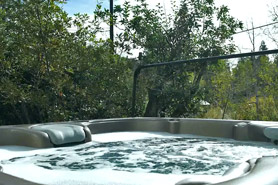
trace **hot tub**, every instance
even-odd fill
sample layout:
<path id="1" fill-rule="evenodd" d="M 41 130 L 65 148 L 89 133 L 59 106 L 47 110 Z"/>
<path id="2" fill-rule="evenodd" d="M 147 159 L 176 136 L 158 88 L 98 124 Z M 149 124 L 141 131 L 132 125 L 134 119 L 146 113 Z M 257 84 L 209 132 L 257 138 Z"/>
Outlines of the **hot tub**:
<path id="1" fill-rule="evenodd" d="M 53 123 L 19 126 L 10 126 L 0 127 L 0 165 L 3 171 L 0 175 L 0 184 L 30 184 L 34 183 L 45 184 L 142 184 L 175 184 L 179 185 L 200 184 L 238 185 L 247 184 L 278 185 L 278 171 L 278 148 L 275 144 L 277 140 L 277 122 L 240 121 L 234 120 L 182 119 L 170 118 L 127 118 L 125 119 L 111 119 L 76 122 Z"/>

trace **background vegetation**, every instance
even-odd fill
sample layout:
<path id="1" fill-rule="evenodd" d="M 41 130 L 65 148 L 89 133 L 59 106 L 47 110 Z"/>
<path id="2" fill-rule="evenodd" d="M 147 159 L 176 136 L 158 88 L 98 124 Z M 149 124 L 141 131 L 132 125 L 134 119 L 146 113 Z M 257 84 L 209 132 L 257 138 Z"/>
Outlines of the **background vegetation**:
<path id="1" fill-rule="evenodd" d="M 113 43 L 108 39 L 103 39 L 98 36 L 103 30 L 102 24 L 110 24 L 111 14 L 99 5 L 95 11 L 94 18 L 84 14 L 77 14 L 72 18 L 61 8 L 62 0 L 1 0 L 0 5 L 0 125 L 72 120 L 81 120 L 98 118 L 127 117 L 131 115 L 131 94 L 133 71 L 139 64 L 145 64 L 222 55 L 233 53 L 236 47 L 233 43 L 232 37 L 243 25 L 240 21 L 230 16 L 228 6 L 216 7 L 213 0 L 182 0 L 179 6 L 173 6 L 173 14 L 166 16 L 159 5 L 154 9 L 149 8 L 145 0 L 137 0 L 137 5 L 131 5 L 128 1 L 121 6 L 116 6 L 113 21 L 116 27 L 122 30 L 116 37 Z M 187 64 L 182 66 L 166 67 L 146 70 L 140 74 L 136 112 L 137 116 L 200 117 L 207 118 L 250 119 L 259 120 L 278 120 L 278 84 L 278 61 L 276 57 L 261 56 L 254 58 L 243 58 L 239 60 L 237 65 L 233 69 L 227 62 L 222 60 L 202 63 Z M 144 52 L 142 60 L 124 58 L 121 53 L 130 53 L 134 49 L 140 49 Z M 266 50 L 267 46 L 263 41 L 259 50 Z M 277 20 L 278 16 L 273 12 L 273 20 Z M 111 48 L 112 43 L 114 52 Z"/>

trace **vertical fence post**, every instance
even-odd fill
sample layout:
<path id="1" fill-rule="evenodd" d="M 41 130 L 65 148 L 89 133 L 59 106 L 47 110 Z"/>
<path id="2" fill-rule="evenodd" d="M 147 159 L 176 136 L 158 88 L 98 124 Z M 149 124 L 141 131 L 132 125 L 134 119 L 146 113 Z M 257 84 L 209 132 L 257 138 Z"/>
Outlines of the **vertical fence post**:
<path id="1" fill-rule="evenodd" d="M 142 68 L 140 67 L 142 66 L 138 66 L 135 70 L 134 72 L 133 81 L 132 97 L 132 117 L 135 117 L 136 115 L 136 97 L 137 83 L 137 79 L 139 75 Z"/>
<path id="2" fill-rule="evenodd" d="M 267 50 L 255 52 L 246 53 L 234 54 L 218 56 L 214 56 L 210 57 L 185 60 L 173 61 L 168 62 L 160 63 L 147 64 L 138 66 L 134 72 L 133 81 L 132 100 L 132 107 L 131 111 L 132 117 L 135 117 L 136 115 L 136 97 L 137 83 L 137 79 L 140 73 L 141 69 L 156 67 L 166 66 L 175 65 L 179 65 L 187 63 L 204 62 L 215 60 L 218 60 L 223 59 L 221 60 L 236 58 L 245 57 L 249 57 L 261 55 L 276 54 L 278 53 L 278 49 L 275 49 L 271 50 Z"/>
<path id="3" fill-rule="evenodd" d="M 114 25 L 113 16 L 114 12 L 113 5 L 114 7 L 113 2 L 115 0 L 110 0 L 110 32 L 111 48 L 113 54 L 114 52 Z"/>

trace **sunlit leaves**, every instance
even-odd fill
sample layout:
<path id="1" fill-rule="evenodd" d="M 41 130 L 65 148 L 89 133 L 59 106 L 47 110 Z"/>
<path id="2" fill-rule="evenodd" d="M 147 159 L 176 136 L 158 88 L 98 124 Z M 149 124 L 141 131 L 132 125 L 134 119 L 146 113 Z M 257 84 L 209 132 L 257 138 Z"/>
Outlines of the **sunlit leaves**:
<path id="1" fill-rule="evenodd" d="M 100 30 L 100 19 L 95 16 L 92 20 L 87 14 L 77 14 L 72 18 L 67 15 L 59 6 L 62 1 L 53 0 L 27 1 L 14 1 L 4 0 L 1 5 L 0 20 L 0 40 L 1 44 L 0 48 L 0 109 L 2 113 L 0 117 L 2 124 L 12 124 L 85 119 L 127 116 L 129 111 L 129 95 L 130 81 L 126 76 L 130 77 L 131 73 L 129 63 L 124 59 L 116 55 L 111 54 L 110 50 L 109 43 L 103 39 L 98 39 L 96 35 Z M 11 115 L 6 113 L 11 111 Z"/>

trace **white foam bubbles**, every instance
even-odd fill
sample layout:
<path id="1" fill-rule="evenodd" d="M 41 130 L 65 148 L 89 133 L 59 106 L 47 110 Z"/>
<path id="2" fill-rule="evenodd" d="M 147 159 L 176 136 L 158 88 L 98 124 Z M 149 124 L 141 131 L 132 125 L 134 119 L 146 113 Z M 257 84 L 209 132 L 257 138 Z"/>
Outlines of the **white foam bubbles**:
<path id="1" fill-rule="evenodd" d="M 231 165 L 245 161 L 251 158 L 260 157 L 264 155 L 278 155 L 277 147 L 266 143 L 242 142 L 231 140 L 215 138 L 208 138 L 191 135 L 176 135 L 164 133 L 124 132 L 119 133 L 109 133 L 92 135 L 93 142 L 70 147 L 47 149 L 38 149 L 23 147 L 0 147 L 0 163 L 6 173 L 39 183 L 55 185 L 66 184 L 71 185 L 75 184 L 106 185 L 155 185 L 159 184 L 172 185 L 181 180 L 187 177 L 205 177 L 219 180 L 221 176 Z"/>

